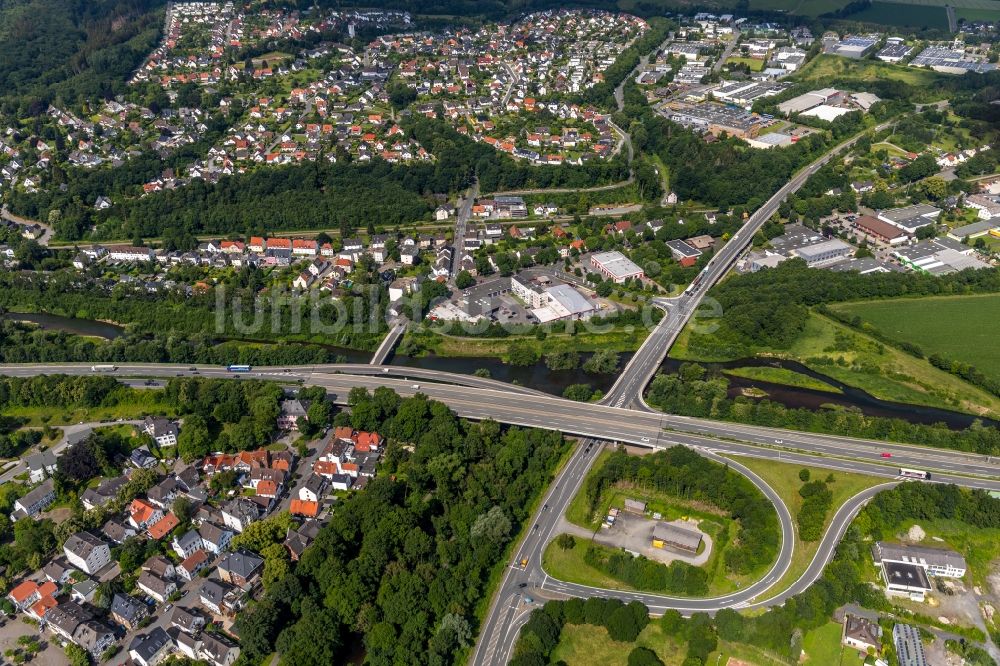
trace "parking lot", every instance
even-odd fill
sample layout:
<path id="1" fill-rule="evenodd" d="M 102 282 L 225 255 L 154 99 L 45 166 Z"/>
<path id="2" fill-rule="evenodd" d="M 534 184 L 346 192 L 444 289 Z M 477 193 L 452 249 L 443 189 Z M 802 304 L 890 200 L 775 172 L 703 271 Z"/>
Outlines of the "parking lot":
<path id="1" fill-rule="evenodd" d="M 651 537 L 656 521 L 632 514 L 622 511 L 612 527 L 601 527 L 593 537 L 597 543 L 638 553 L 652 560 L 667 564 L 679 560 L 695 566 L 700 566 L 706 563 L 712 551 L 712 541 L 710 536 L 698 529 L 694 521 L 672 521 L 688 529 L 695 529 L 702 534 L 704 547 L 701 553 L 696 555 L 687 555 L 675 550 L 655 548 L 651 545 Z"/>

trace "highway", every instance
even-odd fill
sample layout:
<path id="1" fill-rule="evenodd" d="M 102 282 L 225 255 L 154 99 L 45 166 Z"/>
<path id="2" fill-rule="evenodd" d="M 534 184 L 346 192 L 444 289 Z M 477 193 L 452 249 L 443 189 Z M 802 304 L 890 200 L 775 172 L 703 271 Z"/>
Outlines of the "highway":
<path id="1" fill-rule="evenodd" d="M 254 367 L 250 373 L 233 373 L 221 366 L 194 366 L 175 364 L 122 364 L 112 373 L 94 373 L 89 364 L 72 363 L 47 365 L 28 364 L 0 365 L 0 375 L 31 376 L 42 374 L 109 374 L 118 378 L 192 376 L 220 378 L 249 378 L 323 386 L 342 404 L 352 387 L 359 386 L 372 390 L 384 385 L 407 397 L 419 392 L 449 405 L 460 416 L 473 419 L 492 419 L 509 424 L 558 430 L 568 434 L 629 443 L 654 448 L 681 444 L 697 447 L 738 447 L 739 451 L 763 450 L 786 456 L 796 452 L 842 458 L 857 471 L 871 468 L 890 471 L 900 467 L 912 467 L 945 474 L 986 477 L 977 481 L 968 479 L 967 484 L 980 483 L 979 487 L 1000 490 L 1000 483 L 991 479 L 1000 476 L 1000 458 L 950 450 L 795 431 L 645 412 L 589 403 L 581 403 L 491 379 L 416 368 L 359 364 L 337 364 L 306 366 Z"/>
<path id="2" fill-rule="evenodd" d="M 749 217 L 747 221 L 715 255 L 682 295 L 673 299 L 657 299 L 656 304 L 667 312 L 622 371 L 618 379 L 602 400 L 602 404 L 624 407 L 636 406 L 640 409 L 649 411 L 642 398 L 645 387 L 658 370 L 679 334 L 694 315 L 706 294 L 729 270 L 738 258 L 752 242 L 755 235 L 788 196 L 802 187 L 809 177 L 833 158 L 854 144 L 864 133 L 839 144 L 796 174 Z M 876 133 L 892 123 L 887 122 L 871 130 Z"/>

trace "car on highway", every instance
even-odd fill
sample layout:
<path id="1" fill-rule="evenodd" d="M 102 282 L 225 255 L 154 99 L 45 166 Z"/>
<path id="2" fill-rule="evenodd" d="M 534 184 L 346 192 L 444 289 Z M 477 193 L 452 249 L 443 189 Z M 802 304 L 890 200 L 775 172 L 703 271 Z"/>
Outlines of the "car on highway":
<path id="1" fill-rule="evenodd" d="M 882 452 L 881 455 L 882 458 L 891 458 L 892 456 L 892 454 L 888 452 Z"/>
<path id="2" fill-rule="evenodd" d="M 521 589 L 525 588 L 527 585 L 528 584 L 523 582 L 518 584 L 518 588 Z"/>
<path id="3" fill-rule="evenodd" d="M 528 562 L 528 558 L 523 558 L 520 562 L 520 568 L 524 570 L 527 566 Z"/>
<path id="4" fill-rule="evenodd" d="M 779 445 L 784 443 L 783 440 L 784 439 L 775 439 L 774 442 L 775 444 L 779 444 Z"/>
<path id="5" fill-rule="evenodd" d="M 650 438 L 648 437 L 642 437 L 641 440 L 641 442 L 645 443 L 649 443 L 650 442 Z"/>

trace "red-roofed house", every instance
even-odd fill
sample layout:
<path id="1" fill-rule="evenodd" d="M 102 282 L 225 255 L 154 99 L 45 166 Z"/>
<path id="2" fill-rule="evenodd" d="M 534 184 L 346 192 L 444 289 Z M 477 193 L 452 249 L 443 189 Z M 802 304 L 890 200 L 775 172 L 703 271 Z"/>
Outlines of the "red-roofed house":
<path id="1" fill-rule="evenodd" d="M 298 515 L 308 517 L 315 517 L 318 515 L 320 506 L 318 502 L 293 499 L 290 504 L 290 508 L 289 510 L 292 515 Z"/>
<path id="2" fill-rule="evenodd" d="M 140 530 L 145 529 L 159 521 L 163 518 L 163 514 L 160 509 L 141 499 L 134 499 L 130 506 L 129 513 L 129 521 L 135 528 Z"/>
<path id="3" fill-rule="evenodd" d="M 171 533 L 179 524 L 179 520 L 171 511 L 148 528 L 147 532 L 152 539 L 159 540 Z"/>

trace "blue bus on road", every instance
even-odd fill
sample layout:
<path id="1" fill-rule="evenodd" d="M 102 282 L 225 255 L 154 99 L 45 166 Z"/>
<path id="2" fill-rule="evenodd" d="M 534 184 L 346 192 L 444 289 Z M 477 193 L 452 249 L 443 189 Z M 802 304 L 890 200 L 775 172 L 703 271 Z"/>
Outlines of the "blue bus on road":
<path id="1" fill-rule="evenodd" d="M 228 365 L 227 370 L 231 372 L 237 372 L 246 373 L 251 371 L 251 365 Z"/>

